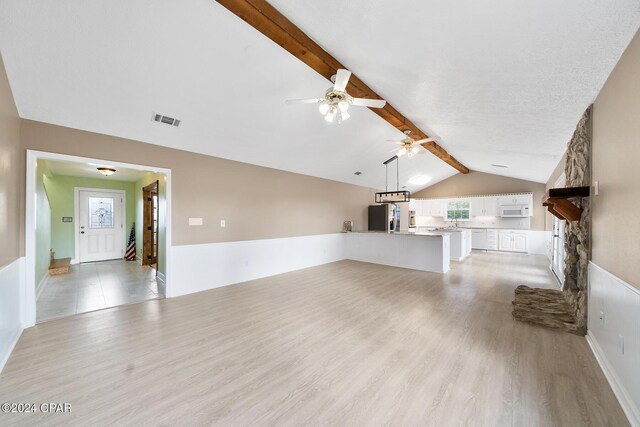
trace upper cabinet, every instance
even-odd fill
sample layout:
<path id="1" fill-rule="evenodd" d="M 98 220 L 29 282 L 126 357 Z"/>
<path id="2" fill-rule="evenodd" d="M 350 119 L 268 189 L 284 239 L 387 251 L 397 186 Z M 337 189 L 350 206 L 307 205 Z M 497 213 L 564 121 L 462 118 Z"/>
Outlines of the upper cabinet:
<path id="1" fill-rule="evenodd" d="M 522 195 L 504 195 L 498 197 L 499 205 L 530 205 L 532 202 L 532 194 L 524 194 Z"/>
<path id="2" fill-rule="evenodd" d="M 498 216 L 498 197 L 494 196 L 487 196 L 485 197 L 475 197 L 470 199 L 471 205 L 471 216 Z"/>
<path id="3" fill-rule="evenodd" d="M 442 217 L 444 214 L 443 200 L 439 199 L 429 199 L 425 200 L 421 199 L 412 200 L 414 209 L 416 213 L 416 216 L 421 216 Z"/>
<path id="4" fill-rule="evenodd" d="M 447 213 L 447 204 L 450 202 L 468 202 L 470 217 L 495 217 L 500 216 L 500 206 L 509 205 L 529 205 L 530 215 L 533 216 L 533 196 L 530 192 L 525 194 L 515 194 L 493 195 L 481 196 L 461 197 L 446 199 L 412 199 L 410 203 L 410 209 L 415 210 L 416 216 L 433 217 L 446 217 Z"/>

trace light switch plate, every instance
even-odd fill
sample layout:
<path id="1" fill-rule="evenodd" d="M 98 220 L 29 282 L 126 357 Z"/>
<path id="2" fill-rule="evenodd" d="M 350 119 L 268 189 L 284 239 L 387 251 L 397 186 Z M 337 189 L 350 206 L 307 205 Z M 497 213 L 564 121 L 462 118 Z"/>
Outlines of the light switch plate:
<path id="1" fill-rule="evenodd" d="M 594 183 L 594 195 L 597 196 L 599 195 L 599 182 L 597 179 Z"/>
<path id="2" fill-rule="evenodd" d="M 226 226 L 226 221 L 224 220 L 220 220 L 220 226 L 221 228 L 225 228 Z"/>
<path id="3" fill-rule="evenodd" d="M 624 355 L 624 336 L 621 334 L 619 334 L 618 339 L 618 347 L 621 355 Z"/>
<path id="4" fill-rule="evenodd" d="M 203 224 L 203 218 L 189 218 L 189 226 L 202 226 Z"/>

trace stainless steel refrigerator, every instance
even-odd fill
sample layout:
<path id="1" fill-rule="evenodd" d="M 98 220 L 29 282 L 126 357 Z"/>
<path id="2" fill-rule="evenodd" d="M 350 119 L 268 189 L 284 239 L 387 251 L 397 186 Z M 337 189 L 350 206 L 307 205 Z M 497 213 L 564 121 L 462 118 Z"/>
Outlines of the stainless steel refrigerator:
<path id="1" fill-rule="evenodd" d="M 368 230 L 373 231 L 394 232 L 399 230 L 400 211 L 395 204 L 382 204 L 380 205 L 372 205 L 368 207 Z"/>

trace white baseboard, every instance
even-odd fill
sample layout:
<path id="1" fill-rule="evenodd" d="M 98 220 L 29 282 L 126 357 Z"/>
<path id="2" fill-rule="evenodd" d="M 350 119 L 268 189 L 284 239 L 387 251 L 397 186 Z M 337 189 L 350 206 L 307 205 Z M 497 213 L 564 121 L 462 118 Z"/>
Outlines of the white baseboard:
<path id="1" fill-rule="evenodd" d="M 39 299 L 44 290 L 48 284 L 49 278 L 51 277 L 49 273 L 47 272 L 40 282 L 36 287 L 36 301 Z"/>
<path id="2" fill-rule="evenodd" d="M 72 258 L 70 262 L 71 265 L 79 264 L 78 260 L 74 258 Z"/>
<path id="3" fill-rule="evenodd" d="M 640 427 L 640 413 L 630 397 L 622 383 L 610 365 L 602 349 L 597 341 L 589 331 L 586 336 L 586 339 L 596 359 L 619 402 L 632 427 Z"/>
<path id="4" fill-rule="evenodd" d="M 166 284 L 166 278 L 165 274 L 157 270 L 156 279 L 164 284 Z"/>

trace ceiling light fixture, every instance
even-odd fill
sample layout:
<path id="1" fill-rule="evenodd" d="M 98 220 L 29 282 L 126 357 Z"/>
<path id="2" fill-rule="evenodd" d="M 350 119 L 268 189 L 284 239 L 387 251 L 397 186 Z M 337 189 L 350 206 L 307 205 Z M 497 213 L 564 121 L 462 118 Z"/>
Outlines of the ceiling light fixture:
<path id="1" fill-rule="evenodd" d="M 333 122 L 337 117 L 337 122 L 339 123 L 350 118 L 350 114 L 347 111 L 351 105 L 372 108 L 383 108 L 386 102 L 382 100 L 355 98 L 349 95 L 346 91 L 346 87 L 351 76 L 351 72 L 344 69 L 339 69 L 335 75 L 331 79 L 335 86 L 328 89 L 323 97 L 319 98 L 299 99 L 287 100 L 286 104 L 302 104 L 317 103 L 319 112 L 322 114 L 327 122 Z"/>
<path id="2" fill-rule="evenodd" d="M 105 176 L 109 176 L 115 173 L 116 171 L 116 170 L 112 168 L 102 167 L 97 168 L 97 169 L 101 174 Z"/>
<path id="3" fill-rule="evenodd" d="M 419 185 L 423 185 L 431 181 L 431 177 L 426 176 L 422 175 L 418 175 L 410 179 L 409 182 L 410 184 Z"/>

